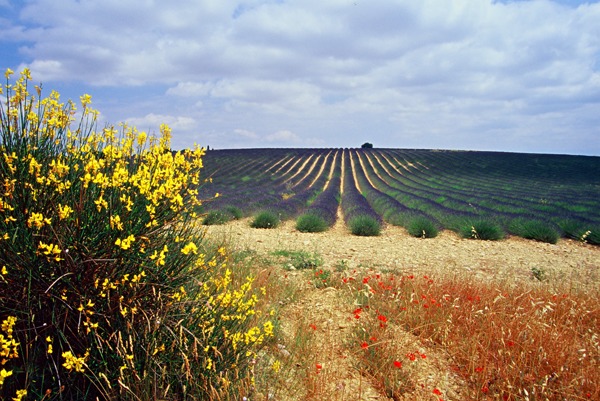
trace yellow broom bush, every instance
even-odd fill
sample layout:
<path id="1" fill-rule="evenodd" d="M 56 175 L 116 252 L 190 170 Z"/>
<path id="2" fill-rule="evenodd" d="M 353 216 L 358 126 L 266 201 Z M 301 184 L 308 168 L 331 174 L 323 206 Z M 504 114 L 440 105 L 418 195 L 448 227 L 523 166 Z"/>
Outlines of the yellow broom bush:
<path id="1" fill-rule="evenodd" d="M 91 108 L 91 97 L 83 94 L 79 112 L 71 100 L 63 104 L 57 91 L 44 98 L 38 85 L 33 95 L 29 93 L 30 72 L 25 69 L 15 81 L 11 81 L 12 71 L 6 70 L 6 83 L 0 91 L 0 254 L 0 399 L 185 399 L 224 399 L 247 391 L 239 383 L 251 383 L 253 357 L 267 337 L 272 336 L 273 325 L 259 307 L 259 294 L 251 277 L 240 277 L 229 264 L 229 252 L 224 248 L 208 247 L 195 221 L 201 205 L 196 192 L 201 183 L 202 147 L 175 153 L 170 148 L 170 129 L 163 124 L 159 136 L 152 136 L 127 125 L 96 127 L 98 112 Z"/>

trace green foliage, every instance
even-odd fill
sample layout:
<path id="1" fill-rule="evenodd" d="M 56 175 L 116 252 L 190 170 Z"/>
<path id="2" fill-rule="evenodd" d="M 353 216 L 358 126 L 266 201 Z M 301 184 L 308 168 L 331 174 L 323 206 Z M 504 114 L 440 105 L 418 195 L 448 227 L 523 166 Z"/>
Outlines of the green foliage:
<path id="1" fill-rule="evenodd" d="M 509 224 L 509 230 L 514 234 L 527 239 L 531 239 L 552 244 L 556 244 L 560 236 L 557 230 L 545 222 L 537 220 L 515 219 Z"/>
<path id="2" fill-rule="evenodd" d="M 350 230 L 353 235 L 362 236 L 376 236 L 380 235 L 381 230 L 381 226 L 379 222 L 373 217 L 365 215 L 360 215 L 351 219 L 348 223 Z"/>
<path id="3" fill-rule="evenodd" d="M 435 238 L 438 234 L 438 230 L 434 222 L 427 218 L 419 216 L 414 218 L 410 220 L 406 228 L 409 234 L 414 237 L 427 238 Z"/>
<path id="4" fill-rule="evenodd" d="M 219 225 L 224 224 L 232 220 L 237 220 L 243 217 L 241 209 L 235 206 L 227 206 L 220 210 L 215 210 L 209 211 L 203 220 L 203 225 Z"/>
<path id="5" fill-rule="evenodd" d="M 280 221 L 278 216 L 274 212 L 268 211 L 262 211 L 257 214 L 254 218 L 250 225 L 254 228 L 259 228 L 270 229 L 275 228 L 279 225 Z"/>
<path id="6" fill-rule="evenodd" d="M 558 223 L 565 237 L 595 245 L 600 245 L 600 226 L 591 226 L 588 224 L 573 220 L 564 220 Z"/>
<path id="7" fill-rule="evenodd" d="M 296 222 L 296 229 L 301 232 L 322 232 L 328 230 L 328 226 L 323 218 L 313 213 L 307 213 L 299 216 Z"/>
<path id="8" fill-rule="evenodd" d="M 317 288 L 322 288 L 331 287 L 333 283 L 331 270 L 324 269 L 314 270 L 314 286 Z"/>
<path id="9" fill-rule="evenodd" d="M 504 238 L 505 234 L 501 226 L 496 222 L 491 220 L 481 219 L 462 225 L 460 229 L 460 234 L 463 238 L 467 238 L 485 240 L 499 240 Z"/>
<path id="10" fill-rule="evenodd" d="M 313 269 L 320 266 L 324 263 L 321 258 L 318 254 L 314 253 L 310 253 L 305 251 L 299 251 L 279 250 L 272 253 L 274 256 L 278 256 L 284 258 L 283 262 L 284 268 L 291 270 L 295 269 L 299 270 L 304 269 Z"/>
<path id="11" fill-rule="evenodd" d="M 230 205 L 226 206 L 225 205 L 224 211 L 229 215 L 235 220 L 240 220 L 243 216 L 243 214 L 240 208 L 236 206 Z"/>
<path id="12" fill-rule="evenodd" d="M 232 273 L 227 249 L 207 246 L 195 221 L 200 204 L 197 195 L 203 152 L 200 148 L 178 152 L 170 151 L 170 129 L 163 125 L 157 138 L 128 126 L 107 126 L 96 132 L 96 112 L 90 108 L 90 95 L 81 96 L 81 120 L 73 125 L 74 103 L 63 104 L 55 91 L 47 98 L 28 94 L 29 71 L 25 70 L 14 85 L 5 85 L 5 100 L 0 103 L 0 186 L 0 321 L 2 325 L 2 350 L 10 338 L 10 355 L 3 355 L 0 399 L 11 399 L 27 390 L 27 399 L 62 400 L 99 399 L 223 399 L 228 394 L 239 393 L 239 383 L 251 383 L 252 359 L 272 332 L 273 324 L 256 317 L 260 290 L 253 285 L 253 277 Z"/>
<path id="13" fill-rule="evenodd" d="M 580 241 L 581 236 L 587 231 L 584 224 L 578 221 L 569 219 L 566 219 L 559 222 L 558 224 L 560 228 L 563 232 L 563 235 L 567 238 L 575 239 Z"/>
<path id="14" fill-rule="evenodd" d="M 203 225 L 220 225 L 225 223 L 229 221 L 230 220 L 229 216 L 225 214 L 225 213 L 219 210 L 214 210 L 207 213 L 203 220 Z"/>
<path id="15" fill-rule="evenodd" d="M 532 267 L 531 270 L 532 276 L 539 281 L 544 281 L 546 278 L 546 273 L 544 269 L 542 268 Z"/>
<path id="16" fill-rule="evenodd" d="M 595 245 L 600 245 L 600 226 L 595 226 L 593 227 L 592 227 L 584 233 L 583 233 L 579 239 L 580 241 Z"/>

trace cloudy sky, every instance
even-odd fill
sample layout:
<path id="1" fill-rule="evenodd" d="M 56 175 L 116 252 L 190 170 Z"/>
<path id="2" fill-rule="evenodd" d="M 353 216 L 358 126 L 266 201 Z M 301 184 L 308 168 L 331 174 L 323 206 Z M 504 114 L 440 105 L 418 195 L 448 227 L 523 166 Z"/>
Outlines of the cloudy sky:
<path id="1" fill-rule="evenodd" d="M 127 0 L 0 0 L 0 68 L 31 68 L 34 82 L 42 82 L 45 90 L 58 89 L 65 98 L 78 99 L 81 94 L 90 93 L 105 122 L 126 121 L 144 130 L 157 131 L 161 122 L 173 127 L 173 147 L 179 149 L 196 143 L 213 148 L 284 147 L 358 147 L 366 141 L 377 147 L 487 150 L 600 155 L 600 1 L 563 0 L 500 1 L 488 0 Z"/>

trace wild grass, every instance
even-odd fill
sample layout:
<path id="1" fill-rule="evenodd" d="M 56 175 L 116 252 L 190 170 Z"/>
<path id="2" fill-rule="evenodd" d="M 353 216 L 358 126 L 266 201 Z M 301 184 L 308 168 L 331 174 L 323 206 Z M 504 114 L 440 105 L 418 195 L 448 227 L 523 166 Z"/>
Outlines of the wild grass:
<path id="1" fill-rule="evenodd" d="M 532 269 L 531 282 L 521 278 L 502 282 L 488 281 L 460 274 L 438 276 L 402 274 L 391 271 L 382 273 L 364 268 L 328 270 L 318 268 L 305 271 L 296 281 L 312 284 L 313 292 L 304 293 L 301 302 L 281 312 L 295 323 L 292 338 L 283 339 L 280 348 L 270 350 L 270 357 L 279 359 L 277 379 L 268 368 L 268 384 L 283 399 L 356 399 L 340 391 L 349 389 L 348 374 L 354 377 L 353 397 L 364 397 L 374 391 L 391 399 L 446 400 L 527 400 L 597 399 L 600 395 L 599 347 L 600 295 L 592 287 L 557 281 L 546 275 L 543 269 Z M 339 341 L 334 344 L 330 334 L 316 336 L 324 324 L 317 321 L 318 307 L 312 313 L 310 306 L 298 309 L 298 305 L 318 305 L 333 294 L 327 306 L 342 313 L 333 326 L 347 328 L 333 332 Z M 333 356 L 328 348 L 337 349 Z"/>
<path id="2" fill-rule="evenodd" d="M 280 259 L 279 260 L 279 264 L 288 270 L 293 270 L 314 269 L 321 266 L 323 263 L 321 256 L 316 253 L 312 253 L 305 251 L 276 250 L 270 254 Z"/>
<path id="3" fill-rule="evenodd" d="M 433 344 L 444 349 L 452 362 L 447 368 L 458 375 L 469 385 L 470 395 L 466 398 L 478 400 L 498 398 L 508 400 L 527 399 L 596 399 L 600 393 L 600 371 L 596 368 L 599 355 L 597 326 L 600 322 L 600 296 L 593 292 L 576 293 L 567 289 L 557 290 L 525 283 L 492 284 L 467 278 L 451 277 L 434 278 L 426 276 L 371 275 L 356 279 L 350 290 L 360 295 L 366 291 L 370 292 L 369 298 L 359 297 L 365 303 L 361 305 L 359 317 L 365 321 L 356 335 L 363 339 L 372 334 L 380 343 L 394 343 L 394 332 L 386 327 L 390 325 L 400 326 L 421 340 L 423 344 Z M 383 362 L 380 366 L 378 376 L 381 380 L 396 371 L 394 364 Z M 390 353 L 382 350 L 382 360 L 389 362 Z M 372 356 L 367 356 L 365 363 L 373 369 Z M 401 362 L 404 355 L 395 355 Z"/>

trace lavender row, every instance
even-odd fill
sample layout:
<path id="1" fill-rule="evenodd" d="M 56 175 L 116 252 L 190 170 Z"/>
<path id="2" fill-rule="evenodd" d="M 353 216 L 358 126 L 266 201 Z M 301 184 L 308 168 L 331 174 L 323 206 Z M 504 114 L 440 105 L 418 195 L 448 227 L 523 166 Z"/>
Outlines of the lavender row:
<path id="1" fill-rule="evenodd" d="M 503 217 L 513 216 L 513 218 L 522 217 L 534 213 L 539 217 L 543 216 L 546 220 L 558 216 L 567 216 L 571 214 L 567 208 L 556 205 L 541 204 L 539 199 L 535 202 L 529 200 L 506 195 L 491 194 L 478 188 L 467 191 L 458 191 L 454 189 L 457 185 L 457 181 L 449 180 L 447 187 L 434 186 L 431 182 L 434 177 L 444 176 L 441 167 L 437 169 L 431 167 L 427 170 L 415 170 L 411 175 L 410 184 L 414 191 L 432 197 L 438 197 L 443 196 L 445 205 L 449 205 L 453 209 L 459 209 L 468 210 L 472 208 L 475 213 L 485 215 Z M 395 180 L 406 183 L 408 178 L 398 175 L 394 175 Z M 462 203 L 463 207 L 455 205 L 457 200 Z M 461 165 L 457 161 L 453 166 Z M 428 152 L 435 155 L 438 153 Z M 428 165 L 433 166 L 433 162 Z M 450 184 L 453 188 L 449 188 Z M 468 209 L 465 205 L 469 205 Z"/>
<path id="2" fill-rule="evenodd" d="M 379 181 L 378 176 L 374 173 L 367 176 L 367 172 L 372 171 L 372 168 L 367 160 L 363 160 L 362 152 L 356 152 L 355 157 L 356 158 L 355 165 L 359 162 L 360 168 L 355 168 L 358 183 L 362 192 L 373 209 L 387 222 L 396 225 L 406 226 L 412 219 L 418 216 L 426 218 L 439 225 L 439 222 L 432 216 L 420 210 L 408 207 L 397 200 L 388 194 L 375 188 L 371 183 L 376 180 Z"/>
<path id="3" fill-rule="evenodd" d="M 341 206 L 345 222 L 348 223 L 354 218 L 360 216 L 368 216 L 373 218 L 380 222 L 382 221 L 381 217 L 371 206 L 367 200 L 359 191 L 356 186 L 353 171 L 352 159 L 348 150 L 345 150 L 343 154 L 343 188 L 341 196 Z"/>

